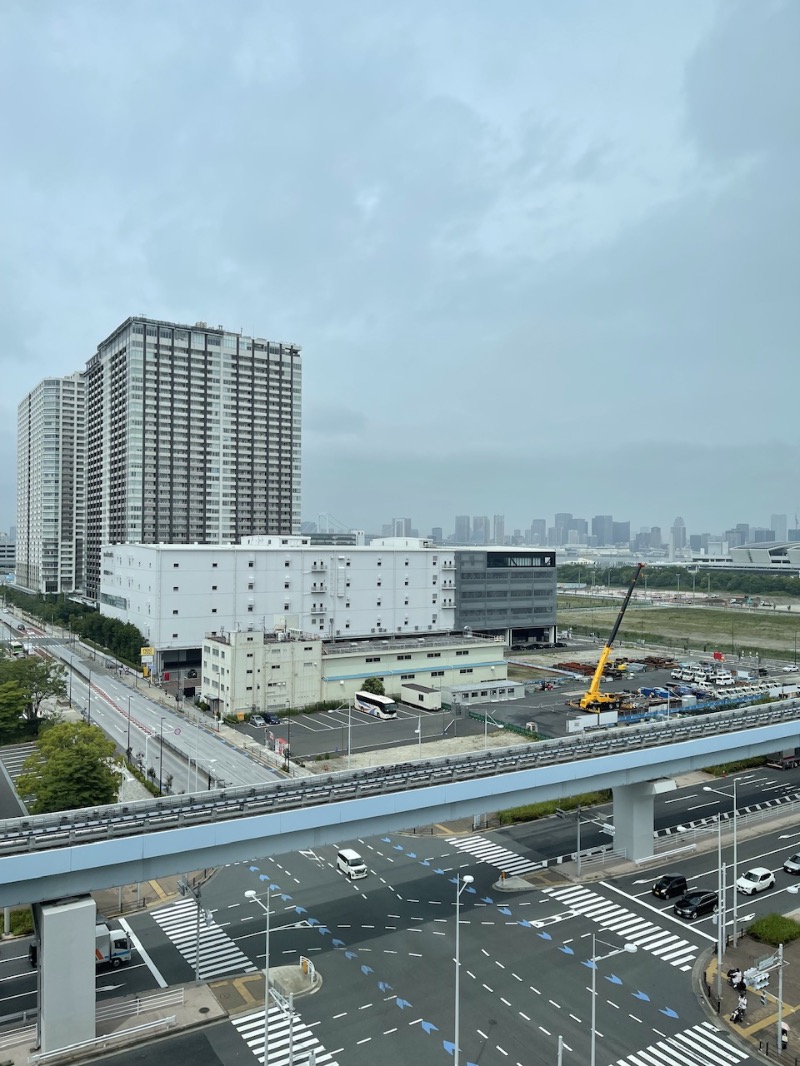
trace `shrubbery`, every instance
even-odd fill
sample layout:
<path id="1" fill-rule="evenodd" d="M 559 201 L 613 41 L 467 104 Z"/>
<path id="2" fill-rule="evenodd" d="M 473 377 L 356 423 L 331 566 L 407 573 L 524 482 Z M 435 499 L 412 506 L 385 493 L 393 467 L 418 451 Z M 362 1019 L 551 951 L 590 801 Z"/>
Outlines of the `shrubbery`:
<path id="1" fill-rule="evenodd" d="M 501 824 L 511 824 L 517 822 L 525 822 L 551 816 L 558 810 L 570 811 L 609 802 L 611 798 L 611 790 L 575 796 L 560 800 L 554 800 L 531 804 L 499 812 L 497 816 Z"/>
<path id="2" fill-rule="evenodd" d="M 800 938 L 800 923 L 783 915 L 776 913 L 770 913 L 756 920 L 748 929 L 749 935 L 758 941 L 775 946 L 792 942 Z"/>

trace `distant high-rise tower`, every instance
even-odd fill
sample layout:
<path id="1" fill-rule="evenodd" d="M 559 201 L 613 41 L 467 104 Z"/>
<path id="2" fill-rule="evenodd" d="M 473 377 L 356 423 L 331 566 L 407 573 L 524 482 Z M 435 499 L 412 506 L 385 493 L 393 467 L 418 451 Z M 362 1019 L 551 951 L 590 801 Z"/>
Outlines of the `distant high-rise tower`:
<path id="1" fill-rule="evenodd" d="M 474 516 L 472 520 L 472 543 L 476 545 L 488 545 L 490 541 L 490 526 L 488 516 Z"/>
<path id="2" fill-rule="evenodd" d="M 495 545 L 502 545 L 505 543 L 504 522 L 504 515 L 495 515 L 493 518 L 493 522 L 492 543 Z"/>
<path id="3" fill-rule="evenodd" d="M 556 513 L 554 524 L 554 546 L 560 546 L 566 544 L 568 540 L 568 535 L 569 531 L 572 527 L 572 521 L 573 517 L 571 513 Z"/>
<path id="4" fill-rule="evenodd" d="M 532 546 L 542 546 L 546 544 L 547 538 L 547 523 L 546 519 L 533 519 L 531 523 L 530 532 L 530 542 Z"/>
<path id="5" fill-rule="evenodd" d="M 613 515 L 598 515 L 593 518 L 591 524 L 591 530 L 597 546 L 611 545 L 613 542 Z"/>
<path id="6" fill-rule="evenodd" d="M 392 524 L 392 536 L 397 537 L 410 537 L 411 533 L 411 518 L 394 518 Z"/>
<path id="7" fill-rule="evenodd" d="M 18 530 L 16 554 L 16 580 L 21 587 L 43 593 L 83 591 L 85 579 L 86 458 L 85 411 L 85 383 L 80 372 L 63 378 L 46 378 L 18 404 L 17 443 L 17 508 Z"/>
<path id="8" fill-rule="evenodd" d="M 471 542 L 471 521 L 469 516 L 456 516 L 455 523 L 454 544 L 458 545 L 469 545 Z"/>
<path id="9" fill-rule="evenodd" d="M 629 544 L 631 538 L 630 533 L 630 521 L 624 522 L 614 522 L 612 530 L 612 543 L 619 546 L 625 546 Z M 684 547 L 685 545 L 685 535 L 684 537 Z"/>
<path id="10" fill-rule="evenodd" d="M 686 546 L 686 530 L 684 520 L 680 517 L 676 517 L 671 528 L 670 551 L 671 557 L 674 557 L 676 552 L 682 551 Z"/>
<path id="11" fill-rule="evenodd" d="M 775 541 L 780 542 L 786 542 L 787 538 L 787 530 L 788 526 L 787 519 L 787 515 L 772 514 L 770 521 L 770 528 L 773 530 Z"/>
<path id="12" fill-rule="evenodd" d="M 244 535 L 295 533 L 300 527 L 301 407 L 302 372 L 299 346 L 226 332 L 200 322 L 190 326 L 136 316 L 126 320 L 98 346 L 85 371 L 87 424 L 87 594 L 94 599 L 99 595 L 100 545 L 133 541 L 143 543 L 236 543 Z"/>

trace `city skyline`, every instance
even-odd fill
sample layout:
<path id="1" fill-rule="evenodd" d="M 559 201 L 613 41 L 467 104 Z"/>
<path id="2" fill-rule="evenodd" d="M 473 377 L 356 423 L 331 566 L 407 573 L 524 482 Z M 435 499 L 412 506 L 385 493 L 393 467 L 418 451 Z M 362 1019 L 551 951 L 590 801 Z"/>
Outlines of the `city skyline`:
<path id="1" fill-rule="evenodd" d="M 372 529 L 355 523 L 348 527 L 328 515 L 319 515 L 320 525 L 308 518 L 303 519 L 303 532 L 340 532 L 347 530 L 361 530 L 369 535 L 425 538 L 432 534 L 434 540 L 459 544 L 494 544 L 515 543 L 546 546 L 557 546 L 597 542 L 596 546 L 617 546 L 645 535 L 651 537 L 649 548 L 669 548 L 675 538 L 671 535 L 680 527 L 675 547 L 689 547 L 691 538 L 718 540 L 732 546 L 771 541 L 779 542 L 800 540 L 798 517 L 772 512 L 767 525 L 741 521 L 727 524 L 724 529 L 699 531 L 689 528 L 681 516 L 676 516 L 668 527 L 653 525 L 636 526 L 628 519 L 619 519 L 612 515 L 594 515 L 589 519 L 567 512 L 555 512 L 552 522 L 547 518 L 535 518 L 522 525 L 515 525 L 506 521 L 505 515 L 455 515 L 450 525 L 438 524 L 424 528 L 410 517 L 395 518 Z M 573 531 L 578 535 L 570 539 L 568 534 Z M 521 539 L 514 541 L 515 534 L 521 534 Z M 560 528 L 568 535 L 559 535 Z"/>
<path id="2" fill-rule="evenodd" d="M 501 14 L 473 1 L 366 8 L 346 1 L 315 9 L 241 1 L 238 19 L 208 0 L 164 6 L 38 3 L 0 9 L 0 79 L 14 105 L 0 119 L 7 151 L 0 178 L 4 209 L 0 269 L 6 298 L 0 311 L 4 388 L 0 404 L 0 527 L 14 524 L 15 406 L 45 377 L 64 377 L 89 358 L 110 324 L 135 314 L 176 322 L 224 322 L 232 331 L 302 339 L 305 360 L 302 514 L 332 513 L 343 522 L 377 526 L 401 506 L 425 527 L 462 512 L 505 515 L 511 529 L 568 504 L 587 515 L 611 513 L 665 529 L 680 514 L 690 529 L 722 531 L 734 516 L 800 512 L 794 486 L 800 451 L 795 419 L 797 230 L 800 225 L 795 109 L 800 77 L 792 46 L 800 31 L 799 5 L 689 0 L 646 9 L 631 0 L 547 7 L 510 0 Z M 119 158 L 142 152 L 145 165 L 120 165 Z"/>

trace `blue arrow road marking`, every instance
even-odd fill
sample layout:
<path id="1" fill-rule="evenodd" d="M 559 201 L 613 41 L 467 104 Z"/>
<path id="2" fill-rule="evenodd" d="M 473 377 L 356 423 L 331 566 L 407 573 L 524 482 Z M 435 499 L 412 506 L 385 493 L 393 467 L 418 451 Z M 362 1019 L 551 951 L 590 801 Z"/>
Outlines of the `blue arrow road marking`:
<path id="1" fill-rule="evenodd" d="M 617 976 L 612 974 L 610 975 L 605 975 L 605 979 L 611 983 L 617 985 L 622 985 L 622 980 Z"/>
<path id="2" fill-rule="evenodd" d="M 438 1027 L 431 1022 L 426 1021 L 422 1021 L 421 1024 L 422 1029 L 429 1035 L 433 1032 L 439 1032 Z"/>
<path id="3" fill-rule="evenodd" d="M 400 998 L 401 997 L 396 997 L 395 1001 L 396 1005 L 402 1010 L 413 1005 L 408 1001 Z"/>
<path id="4" fill-rule="evenodd" d="M 545 932 L 537 932 L 537 936 L 544 940 L 551 941 L 553 936 Z"/>
<path id="5" fill-rule="evenodd" d="M 360 968 L 362 973 L 365 975 L 367 975 L 374 972 L 373 968 L 363 963 Z"/>
<path id="6" fill-rule="evenodd" d="M 676 1019 L 678 1018 L 678 1014 L 674 1010 L 670 1008 L 660 1008 L 659 1012 L 668 1017 Z"/>
<path id="7" fill-rule="evenodd" d="M 574 955 L 574 950 L 568 945 L 564 945 L 559 946 L 559 951 L 565 954 L 570 955 Z"/>

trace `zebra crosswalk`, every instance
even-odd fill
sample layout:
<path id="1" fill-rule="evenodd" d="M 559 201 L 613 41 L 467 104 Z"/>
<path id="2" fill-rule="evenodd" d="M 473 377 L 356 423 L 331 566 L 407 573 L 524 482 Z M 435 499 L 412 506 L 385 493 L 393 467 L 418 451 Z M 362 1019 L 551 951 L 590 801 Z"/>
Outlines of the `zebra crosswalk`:
<path id="1" fill-rule="evenodd" d="M 723 1033 L 710 1022 L 706 1021 L 648 1046 L 617 1061 L 613 1066 L 731 1066 L 748 1058 L 748 1054 L 730 1042 Z"/>
<path id="2" fill-rule="evenodd" d="M 287 1066 L 294 1063 L 313 1063 L 317 1066 L 338 1066 L 337 1062 L 305 1024 L 296 1015 L 292 1021 L 276 1005 L 269 1010 L 269 1036 L 267 1066 Z M 265 1031 L 263 1010 L 231 1019 L 235 1028 L 259 1062 L 264 1063 Z"/>
<path id="3" fill-rule="evenodd" d="M 447 838 L 446 842 L 460 850 L 472 854 L 475 858 L 496 868 L 507 874 L 514 875 L 520 875 L 541 869 L 544 863 L 531 861 L 478 835 L 467 837 L 457 837 Z"/>
<path id="4" fill-rule="evenodd" d="M 199 978 L 206 981 L 230 973 L 255 973 L 257 968 L 220 927 L 201 913 L 200 922 Z M 192 969 L 196 969 L 197 953 L 197 925 L 198 907 L 194 899 L 186 898 L 151 912 L 151 916 L 169 938 Z"/>
<path id="5" fill-rule="evenodd" d="M 567 907 L 570 912 L 583 915 L 623 939 L 632 942 L 640 949 L 648 952 L 682 971 L 689 971 L 699 949 L 676 933 L 670 932 L 628 909 L 580 885 L 570 885 L 544 888 L 543 893 Z"/>

